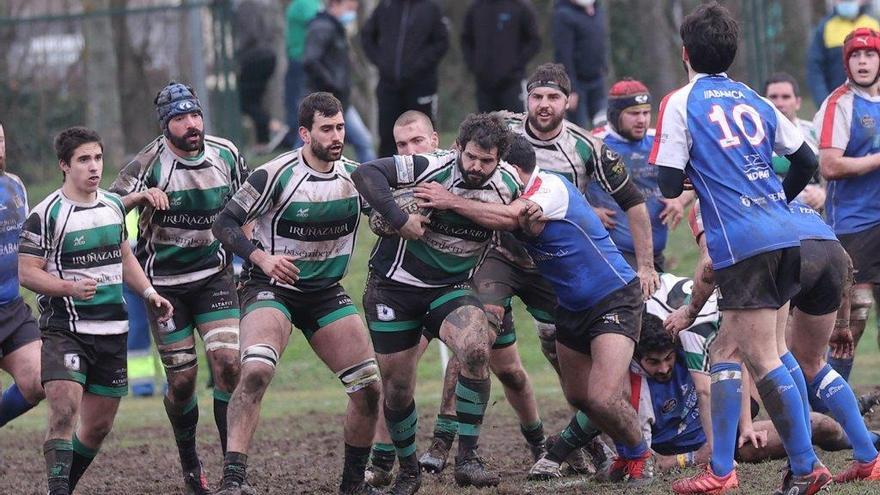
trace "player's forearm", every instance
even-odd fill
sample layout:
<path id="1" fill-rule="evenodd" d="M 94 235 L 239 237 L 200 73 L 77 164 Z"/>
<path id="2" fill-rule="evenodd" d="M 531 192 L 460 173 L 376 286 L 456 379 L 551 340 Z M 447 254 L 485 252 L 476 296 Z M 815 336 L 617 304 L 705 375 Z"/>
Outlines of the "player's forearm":
<path id="1" fill-rule="evenodd" d="M 123 281 L 127 285 L 138 294 L 143 294 L 146 289 L 152 286 L 135 256 L 133 254 L 127 240 L 122 245 Z"/>
<path id="2" fill-rule="evenodd" d="M 828 180 L 836 180 L 864 175 L 880 168 L 880 153 L 876 153 L 861 157 L 844 157 L 842 150 L 834 149 L 824 149 L 819 151 L 819 167 L 822 177 Z"/>
<path id="3" fill-rule="evenodd" d="M 394 229 L 400 229 L 407 221 L 409 217 L 395 202 L 391 190 L 396 183 L 396 166 L 394 157 L 386 157 L 364 163 L 354 170 L 351 176 L 357 190 L 365 200 L 373 209 L 384 217 Z"/>
<path id="4" fill-rule="evenodd" d="M 694 382 L 697 395 L 697 403 L 700 416 L 700 422 L 707 440 L 708 445 L 712 445 L 712 432 L 710 378 L 707 374 L 691 372 L 691 376 Z"/>
<path id="5" fill-rule="evenodd" d="M 690 316 L 695 317 L 698 315 L 714 291 L 715 287 L 714 271 L 712 267 L 712 261 L 706 250 L 705 240 L 700 238 L 701 254 L 693 279 L 693 285 L 691 299 L 688 308 L 688 312 Z"/>
<path id="6" fill-rule="evenodd" d="M 257 248 L 247 236 L 242 227 L 243 221 L 230 212 L 228 207 L 218 215 L 212 228 L 212 233 L 221 243 L 224 247 L 243 259 L 250 259 L 250 256 Z"/>
<path id="7" fill-rule="evenodd" d="M 134 207 L 139 206 L 144 197 L 143 193 L 138 192 L 134 192 L 121 197 L 123 205 L 126 211 L 127 212 L 134 208 Z"/>
<path id="8" fill-rule="evenodd" d="M 19 266 L 19 281 L 22 287 L 36 293 L 51 297 L 66 297 L 73 295 L 74 282 L 62 279 L 48 273 L 43 267 L 39 266 L 34 262 L 28 256 L 20 255 Z M 34 260 L 43 261 L 35 257 Z"/>
<path id="9" fill-rule="evenodd" d="M 473 221 L 481 226 L 495 230 L 512 231 L 518 228 L 518 220 L 519 210 L 513 204 L 509 205 L 494 203 L 486 203 L 459 197 L 453 204 L 452 211 Z"/>
<path id="10" fill-rule="evenodd" d="M 626 210 L 627 217 L 633 237 L 633 241 L 637 263 L 640 268 L 652 268 L 654 265 L 653 240 L 649 214 L 644 203 L 641 203 Z"/>
<path id="11" fill-rule="evenodd" d="M 782 185 L 788 202 L 794 199 L 806 186 L 813 177 L 818 166 L 818 162 L 815 154 L 805 141 L 798 150 L 791 154 L 785 156 L 790 160 L 791 164 Z"/>

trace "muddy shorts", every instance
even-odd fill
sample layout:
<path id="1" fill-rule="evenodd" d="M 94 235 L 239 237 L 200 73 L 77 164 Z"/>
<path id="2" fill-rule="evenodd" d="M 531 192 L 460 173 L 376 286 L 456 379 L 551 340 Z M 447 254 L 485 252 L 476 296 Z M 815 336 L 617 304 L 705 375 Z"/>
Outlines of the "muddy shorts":
<path id="1" fill-rule="evenodd" d="M 40 340 L 40 331 L 28 305 L 20 297 L 0 307 L 0 359 L 10 354 L 21 347 L 32 342 Z"/>
<path id="2" fill-rule="evenodd" d="M 244 316 L 260 308 L 273 308 L 281 311 L 290 322 L 301 331 L 308 340 L 320 329 L 344 317 L 358 314 L 352 300 L 338 283 L 326 288 L 310 292 L 301 292 L 260 282 L 247 281 L 241 289 L 241 297 Z"/>
<path id="3" fill-rule="evenodd" d="M 43 330 L 42 336 L 41 367 L 41 380 L 43 384 L 55 380 L 75 381 L 83 386 L 84 391 L 97 395 L 109 397 L 121 397 L 128 394 L 127 364 L 127 333 L 115 335 L 91 335 L 75 333 L 70 331 L 49 328 Z"/>
<path id="4" fill-rule="evenodd" d="M 791 247 L 758 254 L 716 271 L 715 276 L 720 295 L 718 304 L 719 310 L 756 309 L 766 308 L 779 309 L 800 291 L 800 276 L 801 264 L 799 247 Z"/>
<path id="5" fill-rule="evenodd" d="M 230 265 L 223 271 L 199 281 L 173 286 L 156 286 L 155 290 L 172 304 L 174 311 L 172 319 L 165 323 L 156 325 L 155 338 L 158 345 L 166 345 L 176 343 L 192 336 L 196 325 L 227 319 L 238 319 L 240 315 L 238 294 L 235 287 L 233 270 Z"/>
<path id="6" fill-rule="evenodd" d="M 628 337 L 637 343 L 640 335 L 642 314 L 644 307 L 640 282 L 637 276 L 630 283 L 608 295 L 590 308 L 582 311 L 570 311 L 560 306 L 557 311 L 556 327 L 557 333 L 557 342 L 562 344 L 569 348 L 585 354 L 589 354 L 591 341 L 600 335 L 609 333 L 620 334 Z"/>
<path id="7" fill-rule="evenodd" d="M 847 254 L 839 242 L 831 240 L 803 240 L 800 245 L 801 261 L 800 282 L 801 290 L 791 301 L 793 306 L 810 315 L 819 316 L 835 312 L 840 307 L 848 266 Z"/>
<path id="8" fill-rule="evenodd" d="M 880 224 L 863 231 L 855 233 L 838 235 L 841 244 L 852 259 L 854 270 L 854 284 L 860 284 L 869 283 L 880 284 Z"/>
<path id="9" fill-rule="evenodd" d="M 377 354 L 389 354 L 403 351 L 417 346 L 423 333 L 430 339 L 439 338 L 440 328 L 447 316 L 460 307 L 473 306 L 482 311 L 483 307 L 475 295 L 471 284 L 466 282 L 439 288 L 423 288 L 406 285 L 380 277 L 372 273 L 368 277 L 363 298 L 364 309 L 374 348 Z"/>

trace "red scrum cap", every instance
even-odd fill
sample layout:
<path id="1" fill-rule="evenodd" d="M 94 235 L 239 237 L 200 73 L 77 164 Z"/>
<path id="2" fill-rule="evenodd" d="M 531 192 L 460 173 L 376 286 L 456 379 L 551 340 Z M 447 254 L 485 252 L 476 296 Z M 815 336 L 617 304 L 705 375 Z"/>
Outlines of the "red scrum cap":
<path id="1" fill-rule="evenodd" d="M 872 29 L 864 27 L 861 27 L 854 30 L 845 38 L 843 50 L 843 62 L 847 76 L 852 80 L 852 74 L 850 74 L 849 61 L 852 54 L 859 50 L 872 50 L 876 52 L 880 55 L 880 33 Z"/>
<path id="2" fill-rule="evenodd" d="M 648 88 L 640 81 L 630 78 L 625 78 L 615 83 L 610 89 L 608 96 L 608 122 L 616 131 L 619 125 L 619 119 L 622 112 L 629 107 L 644 105 L 651 106 L 651 97 Z"/>

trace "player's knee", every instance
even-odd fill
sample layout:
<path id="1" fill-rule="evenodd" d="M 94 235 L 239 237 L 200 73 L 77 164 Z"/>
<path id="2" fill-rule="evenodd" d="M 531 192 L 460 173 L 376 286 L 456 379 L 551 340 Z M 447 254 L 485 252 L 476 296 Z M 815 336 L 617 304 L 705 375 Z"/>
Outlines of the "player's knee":
<path id="1" fill-rule="evenodd" d="M 351 394 L 355 393 L 372 385 L 377 386 L 381 379 L 380 376 L 378 364 L 375 358 L 368 358 L 368 359 L 340 371 L 337 376 L 345 388 L 346 393 Z"/>
<path id="2" fill-rule="evenodd" d="M 226 326 L 212 329 L 206 332 L 203 338 L 206 352 L 212 353 L 221 350 L 228 350 L 237 355 L 240 349 L 239 344 L 239 328 L 236 326 Z"/>
<path id="3" fill-rule="evenodd" d="M 243 389 L 249 393 L 257 393 L 265 390 L 273 377 L 279 357 L 278 353 L 273 346 L 266 344 L 255 344 L 243 350 L 241 356 L 241 382 L 245 388 Z"/>
<path id="4" fill-rule="evenodd" d="M 187 347 L 171 349 L 160 349 L 159 354 L 169 380 L 172 381 L 174 376 L 195 368 L 197 364 L 197 358 L 195 348 L 193 345 Z"/>
<path id="5" fill-rule="evenodd" d="M 75 424 L 76 407 L 72 404 L 53 404 L 51 413 L 49 419 L 49 435 L 62 434 L 72 431 Z"/>
<path id="6" fill-rule="evenodd" d="M 237 351 L 222 351 L 213 353 L 212 363 L 212 367 L 217 385 L 224 390 L 233 390 L 238 381 L 240 372 L 240 359 Z"/>
<path id="7" fill-rule="evenodd" d="M 528 382 L 528 376 L 524 369 L 512 367 L 498 371 L 496 375 L 504 387 L 515 392 L 520 392 L 524 390 Z"/>
<path id="8" fill-rule="evenodd" d="M 16 383 L 18 385 L 22 395 L 27 402 L 32 405 L 36 405 L 45 398 L 45 392 L 41 382 L 39 372 L 34 376 Z"/>
<path id="9" fill-rule="evenodd" d="M 463 363 L 471 373 L 477 374 L 488 367 L 490 345 L 483 345 L 480 343 L 465 350 L 465 354 Z"/>
<path id="10" fill-rule="evenodd" d="M 873 296 L 871 288 L 858 286 L 852 289 L 850 319 L 853 321 L 866 321 L 873 303 Z"/>

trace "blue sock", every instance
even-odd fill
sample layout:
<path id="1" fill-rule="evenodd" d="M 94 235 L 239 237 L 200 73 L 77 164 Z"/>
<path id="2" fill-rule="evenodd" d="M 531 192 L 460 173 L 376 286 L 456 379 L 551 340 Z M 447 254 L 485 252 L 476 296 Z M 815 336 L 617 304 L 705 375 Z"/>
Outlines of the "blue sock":
<path id="1" fill-rule="evenodd" d="M 846 358 L 835 358 L 831 356 L 830 349 L 826 356 L 828 364 L 846 381 L 848 381 L 853 367 L 854 357 Z"/>
<path id="2" fill-rule="evenodd" d="M 23 414 L 35 406 L 26 401 L 17 385 L 13 383 L 3 394 L 0 400 L 0 428 L 13 419 Z"/>
<path id="3" fill-rule="evenodd" d="M 711 408 L 713 441 L 711 467 L 713 472 L 719 476 L 726 476 L 734 469 L 734 455 L 737 438 L 738 423 L 741 407 L 742 381 L 741 376 L 741 366 L 737 363 L 718 363 L 712 365 L 710 369 L 711 379 Z"/>
<path id="4" fill-rule="evenodd" d="M 628 446 L 614 442 L 619 456 L 625 459 L 637 459 L 643 456 L 648 449 L 647 445 L 643 439 L 635 446 Z"/>
<path id="5" fill-rule="evenodd" d="M 811 409 L 815 412 L 826 415 L 831 415 L 830 411 L 822 399 L 812 392 L 812 387 L 808 387 L 809 392 L 808 397 L 809 404 Z"/>
<path id="6" fill-rule="evenodd" d="M 868 433 L 875 448 L 878 448 L 878 445 L 880 445 L 880 435 L 872 431 L 869 431 Z"/>
<path id="7" fill-rule="evenodd" d="M 859 462 L 868 462 L 877 457 L 878 452 L 874 445 L 872 437 L 859 413 L 858 402 L 849 385 L 830 365 L 826 364 L 816 376 L 810 386 L 811 392 L 821 398 L 827 404 L 832 416 L 842 427 L 853 447 L 853 457 Z"/>
<path id="8" fill-rule="evenodd" d="M 799 364 L 791 352 L 787 352 L 780 357 L 783 364 L 788 370 L 791 375 L 800 394 L 803 413 L 803 417 L 807 431 L 811 437 L 811 432 L 810 409 L 808 397 L 808 393 L 806 381 L 801 368 Z"/>
<path id="9" fill-rule="evenodd" d="M 813 449 L 803 416 L 803 402 L 794 380 L 785 365 L 781 365 L 768 373 L 757 385 L 758 390 L 767 411 L 781 438 L 790 462 L 792 473 L 797 476 L 803 476 L 812 473 L 815 463 L 819 462 Z"/>

